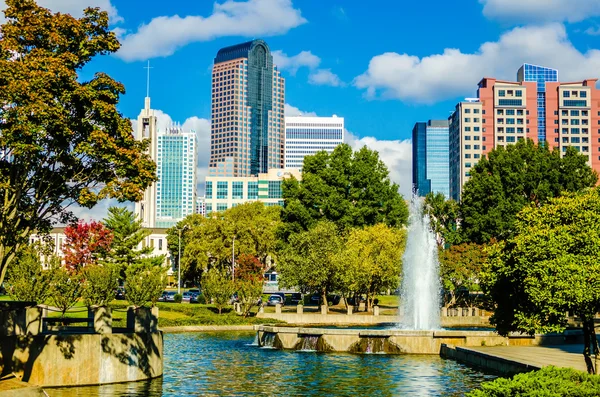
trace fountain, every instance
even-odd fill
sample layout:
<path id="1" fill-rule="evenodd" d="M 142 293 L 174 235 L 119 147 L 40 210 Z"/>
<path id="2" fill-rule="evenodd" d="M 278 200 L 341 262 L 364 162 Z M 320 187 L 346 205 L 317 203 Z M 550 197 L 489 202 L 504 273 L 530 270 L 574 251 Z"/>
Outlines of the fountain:
<path id="1" fill-rule="evenodd" d="M 406 248 L 403 260 L 403 270 L 401 291 L 400 320 L 401 329 L 420 330 L 433 330 L 440 329 L 440 293 L 441 287 L 439 279 L 439 267 L 437 245 L 434 233 L 430 229 L 429 215 L 423 215 L 423 201 L 414 193 L 410 205 L 409 227 Z"/>

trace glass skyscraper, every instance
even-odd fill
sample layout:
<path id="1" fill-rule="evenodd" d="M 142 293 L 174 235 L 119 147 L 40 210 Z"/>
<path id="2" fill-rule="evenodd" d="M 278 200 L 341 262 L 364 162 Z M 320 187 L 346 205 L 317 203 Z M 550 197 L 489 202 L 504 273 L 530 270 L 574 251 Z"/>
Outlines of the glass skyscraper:
<path id="1" fill-rule="evenodd" d="M 431 120 L 426 123 L 422 122 L 415 123 L 412 134 L 413 168 L 413 188 L 418 191 L 419 196 L 424 196 L 431 192 L 438 193 L 442 193 L 449 198 L 450 190 L 449 142 L 449 125 L 448 120 Z"/>
<path id="2" fill-rule="evenodd" d="M 211 153 L 209 165 L 209 175 L 234 177 L 256 175 L 267 172 L 270 168 L 284 168 L 284 113 L 285 93 L 284 80 L 273 63 L 273 58 L 269 48 L 263 40 L 254 40 L 219 50 L 214 60 L 212 79 L 212 112 L 211 135 Z"/>
<path id="3" fill-rule="evenodd" d="M 538 124 L 538 141 L 541 143 L 547 141 L 546 126 L 546 82 L 558 82 L 558 71 L 555 69 L 524 63 L 519 69 L 517 73 L 517 82 L 537 82 L 537 102 Z"/>

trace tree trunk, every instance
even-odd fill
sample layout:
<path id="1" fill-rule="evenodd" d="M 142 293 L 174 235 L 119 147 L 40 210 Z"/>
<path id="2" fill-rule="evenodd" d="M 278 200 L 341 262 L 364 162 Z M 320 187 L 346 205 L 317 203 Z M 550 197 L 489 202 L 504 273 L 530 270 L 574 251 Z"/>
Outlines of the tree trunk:
<path id="1" fill-rule="evenodd" d="M 328 312 L 329 307 L 328 309 L 327 293 L 326 289 L 323 289 L 322 292 L 321 300 L 323 305 L 326 307 L 326 311 Z"/>
<path id="2" fill-rule="evenodd" d="M 222 306 L 221 308 L 219 305 L 218 310 L 219 315 L 221 315 L 222 311 Z"/>
<path id="3" fill-rule="evenodd" d="M 597 374 L 598 369 L 597 367 L 597 363 L 599 351 L 594 325 L 594 320 L 593 316 L 581 315 L 582 322 L 583 326 L 584 338 L 584 349 L 583 353 L 587 371 L 590 374 Z M 594 356 L 594 361 L 592 361 L 592 353 Z"/>

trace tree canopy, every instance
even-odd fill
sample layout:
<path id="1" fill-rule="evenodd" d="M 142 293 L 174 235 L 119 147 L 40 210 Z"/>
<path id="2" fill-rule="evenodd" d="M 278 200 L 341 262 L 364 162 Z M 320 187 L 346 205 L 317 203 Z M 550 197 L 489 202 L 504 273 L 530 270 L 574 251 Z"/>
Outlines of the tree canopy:
<path id="1" fill-rule="evenodd" d="M 282 236 L 286 241 L 291 234 L 308 230 L 319 221 L 326 220 L 333 222 L 341 230 L 384 223 L 394 227 L 406 224 L 408 217 L 407 205 L 398 191 L 398 185 L 390 181 L 388 169 L 380 159 L 378 153 L 365 147 L 354 153 L 348 144 L 337 145 L 331 155 L 324 151 L 304 158 L 301 181 L 293 177 L 282 181 L 282 191 L 285 204 L 281 216 L 283 223 Z"/>
<path id="2" fill-rule="evenodd" d="M 425 196 L 423 208 L 423 212 L 429 216 L 432 231 L 436 234 L 436 238 L 439 246 L 444 247 L 460 243 L 460 232 L 458 226 L 460 214 L 459 208 L 459 204 L 455 201 L 451 199 L 446 199 L 443 193 L 436 193 L 430 192 Z"/>
<path id="3" fill-rule="evenodd" d="M 493 237 L 499 240 L 509 238 L 514 230 L 514 224 L 517 213 L 530 203 L 540 206 L 552 198 L 560 196 L 564 192 L 574 192 L 594 186 L 598 178 L 597 174 L 587 165 L 588 157 L 580 154 L 570 146 L 562 157 L 557 148 L 550 152 L 548 145 L 536 145 L 530 140 L 492 150 L 487 157 L 480 160 L 471 170 L 471 179 L 465 183 L 461 201 L 462 229 L 465 240 L 481 244 L 488 243 Z"/>
<path id="4" fill-rule="evenodd" d="M 488 293 L 497 306 L 491 321 L 502 335 L 517 330 L 532 334 L 536 332 L 561 332 L 566 326 L 566 312 L 574 313 L 582 319 L 586 349 L 584 353 L 589 371 L 594 370 L 589 353 L 598 354 L 598 345 L 594 328 L 594 316 L 600 309 L 600 193 L 596 188 L 583 193 L 573 193 L 552 200 L 539 208 L 533 205 L 524 208 L 515 221 L 515 235 L 504 242 L 498 243 L 490 253 L 490 257 L 483 279 L 484 291 Z"/>
<path id="5" fill-rule="evenodd" d="M 82 18 L 77 19 L 68 14 L 55 14 L 37 5 L 34 0 L 6 0 L 6 23 L 1 27 L 0 48 L 0 194 L 0 284 L 3 279 L 20 246 L 27 243 L 28 236 L 34 231 L 41 234 L 49 230 L 55 221 L 66 222 L 74 218 L 68 208 L 73 202 L 91 209 L 102 198 L 136 201 L 140 199 L 144 191 L 155 179 L 155 164 L 145 152 L 148 142 L 133 139 L 131 121 L 118 113 L 117 104 L 120 96 L 125 92 L 123 86 L 104 73 L 96 73 L 90 81 L 81 80 L 78 74 L 94 57 L 118 51 L 120 45 L 114 32 L 109 29 L 107 12 L 88 8 Z"/>

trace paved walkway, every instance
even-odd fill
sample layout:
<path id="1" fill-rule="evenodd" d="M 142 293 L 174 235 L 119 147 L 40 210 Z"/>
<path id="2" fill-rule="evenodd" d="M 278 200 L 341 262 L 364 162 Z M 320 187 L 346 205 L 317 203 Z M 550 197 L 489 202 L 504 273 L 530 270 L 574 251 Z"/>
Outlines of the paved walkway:
<path id="1" fill-rule="evenodd" d="M 13 376 L 9 375 L 0 379 L 0 397 L 15 397 L 44 396 L 48 395 L 40 388 L 18 380 Z"/>
<path id="2" fill-rule="evenodd" d="M 475 347 L 461 347 L 461 349 L 475 351 L 486 355 L 516 362 L 539 368 L 551 365 L 558 367 L 568 367 L 583 371 L 587 371 L 583 356 L 583 344 L 566 344 L 568 345 L 546 346 L 519 346 Z"/>

